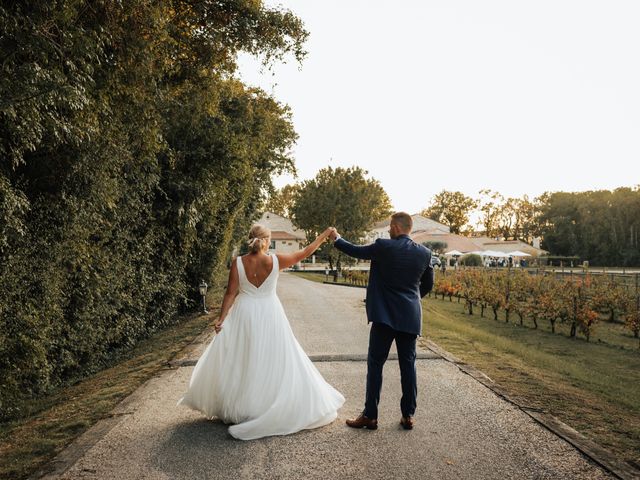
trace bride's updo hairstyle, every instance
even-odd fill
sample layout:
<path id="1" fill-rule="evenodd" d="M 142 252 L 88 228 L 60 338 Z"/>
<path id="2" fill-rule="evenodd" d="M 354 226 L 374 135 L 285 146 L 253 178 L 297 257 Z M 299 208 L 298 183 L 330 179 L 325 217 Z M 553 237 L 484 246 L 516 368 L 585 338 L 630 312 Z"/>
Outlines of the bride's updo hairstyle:
<path id="1" fill-rule="evenodd" d="M 250 252 L 255 253 L 261 252 L 270 241 L 271 233 L 270 229 L 260 224 L 254 224 L 250 230 L 249 235 L 249 239 L 248 244 Z"/>

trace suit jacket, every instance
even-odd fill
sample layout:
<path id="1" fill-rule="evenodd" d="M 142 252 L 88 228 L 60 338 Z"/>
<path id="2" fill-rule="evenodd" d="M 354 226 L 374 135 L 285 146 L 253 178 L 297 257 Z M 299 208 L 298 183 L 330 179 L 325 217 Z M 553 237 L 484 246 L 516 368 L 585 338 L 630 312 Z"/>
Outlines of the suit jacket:
<path id="1" fill-rule="evenodd" d="M 394 239 L 378 239 L 372 244 L 364 246 L 356 246 L 341 238 L 337 239 L 334 245 L 337 249 L 352 257 L 371 260 L 371 264 L 367 289 L 366 306 L 368 321 L 385 324 L 397 331 L 420 335 L 422 328 L 422 308 L 420 299 L 434 287 L 434 271 L 431 265 L 431 251 L 422 245 L 417 244 L 406 235 L 402 235 Z"/>

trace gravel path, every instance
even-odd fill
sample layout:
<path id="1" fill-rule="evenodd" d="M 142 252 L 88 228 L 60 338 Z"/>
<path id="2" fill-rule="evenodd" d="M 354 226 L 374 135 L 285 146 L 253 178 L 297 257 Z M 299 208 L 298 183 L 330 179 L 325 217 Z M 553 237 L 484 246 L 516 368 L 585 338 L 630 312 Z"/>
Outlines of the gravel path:
<path id="1" fill-rule="evenodd" d="M 199 413 L 175 405 L 188 384 L 192 366 L 172 368 L 151 379 L 114 411 L 114 418 L 92 428 L 59 457 L 56 473 L 46 478 L 145 479 L 406 479 L 603 479 L 612 477 L 569 445 L 449 362 L 426 351 L 418 362 L 419 386 L 417 424 L 413 431 L 404 431 L 398 426 L 400 389 L 398 366 L 393 360 L 386 365 L 378 431 L 357 431 L 344 426 L 344 420 L 355 415 L 362 409 L 366 363 L 359 360 L 366 351 L 368 332 L 363 304 L 364 290 L 319 284 L 284 274 L 280 278 L 279 294 L 297 337 L 309 355 L 318 359 L 316 365 L 327 380 L 344 394 L 347 400 L 336 422 L 326 427 L 293 435 L 243 442 L 230 438 L 223 423 L 205 420 Z M 202 344 L 192 355 L 194 361 L 206 344 Z M 339 356 L 341 361 L 327 361 L 327 357 Z"/>

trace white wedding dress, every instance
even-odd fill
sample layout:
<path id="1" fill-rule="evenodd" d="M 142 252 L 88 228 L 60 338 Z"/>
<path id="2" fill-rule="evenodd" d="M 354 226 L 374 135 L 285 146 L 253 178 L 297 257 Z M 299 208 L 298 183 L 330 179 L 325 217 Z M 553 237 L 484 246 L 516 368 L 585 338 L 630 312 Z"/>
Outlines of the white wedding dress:
<path id="1" fill-rule="evenodd" d="M 209 344 L 195 366 L 188 389 L 178 403 L 203 412 L 209 418 L 217 417 L 226 423 L 232 423 L 228 430 L 237 439 L 248 440 L 274 435 L 284 435 L 329 424 L 337 417 L 337 411 L 345 401 L 343 395 L 326 382 L 296 340 L 276 291 L 279 268 L 277 256 L 273 255 L 273 270 L 258 288 L 248 281 L 241 258 L 237 258 L 240 291 L 226 319 L 222 330 Z"/>

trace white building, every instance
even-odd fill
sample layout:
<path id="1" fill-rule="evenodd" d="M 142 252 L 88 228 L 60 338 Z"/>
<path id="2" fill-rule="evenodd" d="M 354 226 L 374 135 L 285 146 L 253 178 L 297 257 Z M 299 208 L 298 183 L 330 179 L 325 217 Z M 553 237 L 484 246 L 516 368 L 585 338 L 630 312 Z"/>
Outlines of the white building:
<path id="1" fill-rule="evenodd" d="M 306 243 L 306 235 L 304 231 L 296 228 L 289 219 L 278 215 L 272 212 L 265 212 L 258 222 L 271 230 L 271 243 L 269 251 L 273 253 L 288 253 L 302 249 Z"/>
<path id="2" fill-rule="evenodd" d="M 418 214 L 412 215 L 413 227 L 411 234 L 412 236 L 421 232 L 426 232 L 434 234 L 447 234 L 451 232 L 449 226 L 442 224 L 436 221 Z M 372 242 L 379 238 L 389 238 L 389 234 L 388 231 L 390 223 L 390 219 L 377 223 L 369 233 L 366 238 Z"/>

